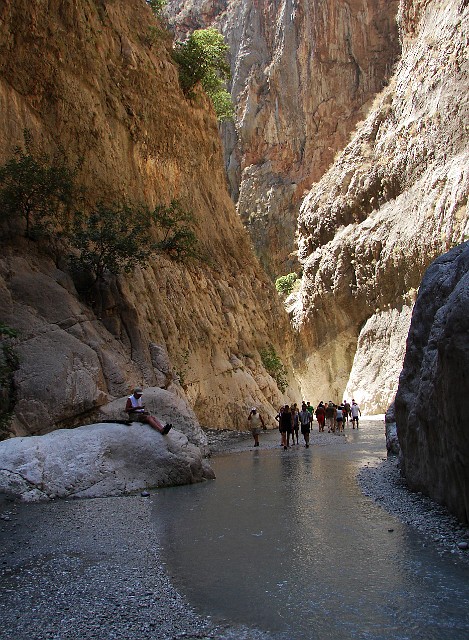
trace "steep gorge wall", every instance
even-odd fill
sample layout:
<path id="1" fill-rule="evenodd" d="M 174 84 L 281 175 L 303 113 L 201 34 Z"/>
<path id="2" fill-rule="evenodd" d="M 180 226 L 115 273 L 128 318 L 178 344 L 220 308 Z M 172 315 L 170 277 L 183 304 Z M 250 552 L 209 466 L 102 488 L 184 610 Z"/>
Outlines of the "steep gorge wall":
<path id="1" fill-rule="evenodd" d="M 434 258 L 467 238 L 469 233 L 467 198 L 469 190 L 469 72 L 468 59 L 469 7 L 465 0 L 401 0 L 399 11 L 402 57 L 388 86 L 378 95 L 368 116 L 328 172 L 311 191 L 303 203 L 299 221 L 299 255 L 304 267 L 302 290 L 292 308 L 309 360 L 304 364 L 298 363 L 304 387 L 319 396 L 354 396 L 368 412 L 383 412 L 396 392 L 413 304 L 424 270 Z"/>
<path id="2" fill-rule="evenodd" d="M 296 256 L 295 237 L 299 207 L 306 190 L 325 173 L 337 151 L 344 147 L 355 124 L 365 116 L 370 101 L 386 82 L 399 53 L 396 19 L 398 0 L 356 0 L 341 4 L 333 0 L 281 0 L 274 2 L 247 0 L 168 0 L 169 13 L 179 35 L 209 25 L 215 25 L 223 32 L 230 47 L 232 68 L 232 94 L 236 107 L 236 123 L 223 128 L 225 156 L 231 188 L 240 216 L 249 232 L 257 254 L 271 276 L 275 277 L 299 268 Z"/>
<path id="3" fill-rule="evenodd" d="M 15 375 L 17 402 L 13 425 L 14 433 L 39 433 L 85 421 L 99 404 L 126 394 L 136 384 L 164 386 L 182 394 L 175 372 L 183 376 L 185 391 L 202 424 L 225 427 L 244 426 L 246 408 L 255 402 L 271 413 L 283 397 L 262 365 L 259 350 L 272 343 L 286 364 L 292 351 L 288 322 L 269 282 L 255 258 L 228 193 L 216 120 L 202 94 L 190 104 L 183 98 L 168 50 L 171 42 L 164 36 L 153 38 L 148 26 L 158 26 L 144 0 L 49 0 L 6 0 L 0 7 L 0 162 L 8 159 L 14 146 L 23 144 L 23 129 L 29 129 L 39 147 L 52 153 L 62 146 L 70 164 L 82 158 L 79 180 L 87 189 L 88 199 L 117 199 L 154 205 L 176 198 L 195 215 L 199 240 L 211 262 L 180 266 L 161 256 L 131 276 L 111 279 L 94 306 L 88 306 L 79 298 L 63 260 L 45 256 L 34 243 L 21 238 L 3 247 L 0 263 L 0 320 L 18 331 L 19 368 Z"/>

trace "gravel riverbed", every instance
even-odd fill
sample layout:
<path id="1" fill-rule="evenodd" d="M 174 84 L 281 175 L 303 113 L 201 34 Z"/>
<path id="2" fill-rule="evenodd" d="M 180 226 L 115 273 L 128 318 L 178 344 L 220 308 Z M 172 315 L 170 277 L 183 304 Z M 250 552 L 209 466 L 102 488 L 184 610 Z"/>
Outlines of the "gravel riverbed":
<path id="1" fill-rule="evenodd" d="M 196 614 L 182 595 L 176 591 L 163 561 L 152 521 L 157 517 L 151 498 L 137 494 L 123 497 L 87 500 L 69 500 L 27 505 L 0 500 L 0 571 L 1 587 L 0 610 L 0 639 L 5 640 L 86 640 L 90 639 L 149 640 L 231 640 L 266 640 L 268 635 L 254 629 L 217 624 Z M 455 562 L 469 564 L 469 551 L 462 548 L 469 542 L 469 530 L 461 525 L 443 509 L 423 496 L 409 492 L 400 477 L 396 459 L 392 458 L 361 469 L 358 480 L 363 492 L 395 516 L 421 533 L 425 544 L 436 545 L 440 553 L 449 553 Z M 214 455 L 251 449 L 253 442 L 250 433 L 208 430 L 207 434 Z M 312 445 L 332 446 L 343 439 L 332 434 L 316 434 L 312 435 Z M 270 432 L 261 439 L 261 447 L 275 448 L 279 445 L 277 436 Z"/>

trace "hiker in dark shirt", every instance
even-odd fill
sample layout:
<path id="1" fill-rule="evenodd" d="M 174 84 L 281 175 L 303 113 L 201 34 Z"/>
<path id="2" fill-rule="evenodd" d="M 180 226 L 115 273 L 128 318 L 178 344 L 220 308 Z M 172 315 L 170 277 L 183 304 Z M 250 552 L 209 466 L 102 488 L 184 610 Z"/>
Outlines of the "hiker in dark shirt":
<path id="1" fill-rule="evenodd" d="M 279 428 L 282 438 L 282 444 L 285 451 L 290 445 L 290 437 L 293 431 L 293 417 L 289 405 L 285 405 L 283 409 L 279 415 Z"/>

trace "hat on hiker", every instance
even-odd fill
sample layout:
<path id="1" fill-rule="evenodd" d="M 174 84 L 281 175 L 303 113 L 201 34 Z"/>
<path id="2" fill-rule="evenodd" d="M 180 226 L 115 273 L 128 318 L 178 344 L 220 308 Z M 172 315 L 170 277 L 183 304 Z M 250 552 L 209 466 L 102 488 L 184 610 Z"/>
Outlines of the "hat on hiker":
<path id="1" fill-rule="evenodd" d="M 256 407 L 252 407 L 251 410 L 252 411 L 257 411 L 257 408 Z"/>
<path id="2" fill-rule="evenodd" d="M 143 389 L 140 387 L 136 387 L 134 390 L 134 394 L 141 394 L 143 393 Z"/>

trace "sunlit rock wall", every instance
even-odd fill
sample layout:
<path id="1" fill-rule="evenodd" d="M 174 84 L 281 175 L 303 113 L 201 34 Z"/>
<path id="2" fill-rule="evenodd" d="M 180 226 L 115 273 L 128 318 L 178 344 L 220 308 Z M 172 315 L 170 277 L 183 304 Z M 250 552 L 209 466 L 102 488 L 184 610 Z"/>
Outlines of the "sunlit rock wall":
<path id="1" fill-rule="evenodd" d="M 222 154 L 216 119 L 202 93 L 192 103 L 185 100 L 179 88 L 177 71 L 170 57 L 171 38 L 158 33 L 158 23 L 143 0 L 116 0 L 109 2 L 54 0 L 6 0 L 0 4 L 0 162 L 4 162 L 23 141 L 23 129 L 28 128 L 38 148 L 53 153 L 62 147 L 71 166 L 81 159 L 78 181 L 86 187 L 88 200 L 116 199 L 153 205 L 177 199 L 195 216 L 198 238 L 209 260 L 185 266 L 159 256 L 145 269 L 137 269 L 133 275 L 110 280 L 91 301 L 79 299 L 62 255 L 46 255 L 32 242 L 19 238 L 3 244 L 0 260 L 0 320 L 18 331 L 19 368 L 15 373 L 16 410 L 12 426 L 15 434 L 41 433 L 84 421 L 97 406 L 127 393 L 136 384 L 160 386 L 186 394 L 202 425 L 226 427 L 245 426 L 248 407 L 255 403 L 273 415 L 284 397 L 261 363 L 260 350 L 271 343 L 287 366 L 292 347 L 288 323 L 272 286 L 258 264 L 226 188 Z"/>
<path id="2" fill-rule="evenodd" d="M 331 168 L 304 200 L 299 221 L 299 255 L 304 268 L 304 277 L 294 314 L 309 359 L 304 365 L 299 361 L 304 387 L 319 396 L 354 396 L 366 412 L 385 412 L 397 388 L 397 373 L 401 368 L 412 306 L 425 269 L 434 258 L 467 238 L 469 233 L 467 198 L 469 187 L 469 75 L 468 58 L 469 8 L 467 2 L 452 0 L 419 2 L 411 0 L 400 3 L 399 16 L 402 56 L 388 85 L 376 98 L 369 114 Z"/>
<path id="3" fill-rule="evenodd" d="M 321 177 L 332 161 L 336 152 L 343 148 L 355 123 L 366 115 L 370 99 L 381 89 L 390 75 L 399 50 L 396 19 L 398 0 L 355 0 L 351 2 L 291 0 L 275 2 L 244 0 L 168 0 L 169 13 L 179 36 L 198 28 L 215 24 L 224 34 L 231 51 L 232 81 L 231 91 L 236 107 L 235 125 L 223 127 L 225 158 L 232 193 L 260 260 L 273 277 L 297 270 L 295 235 L 299 205 L 306 190 Z"/>

